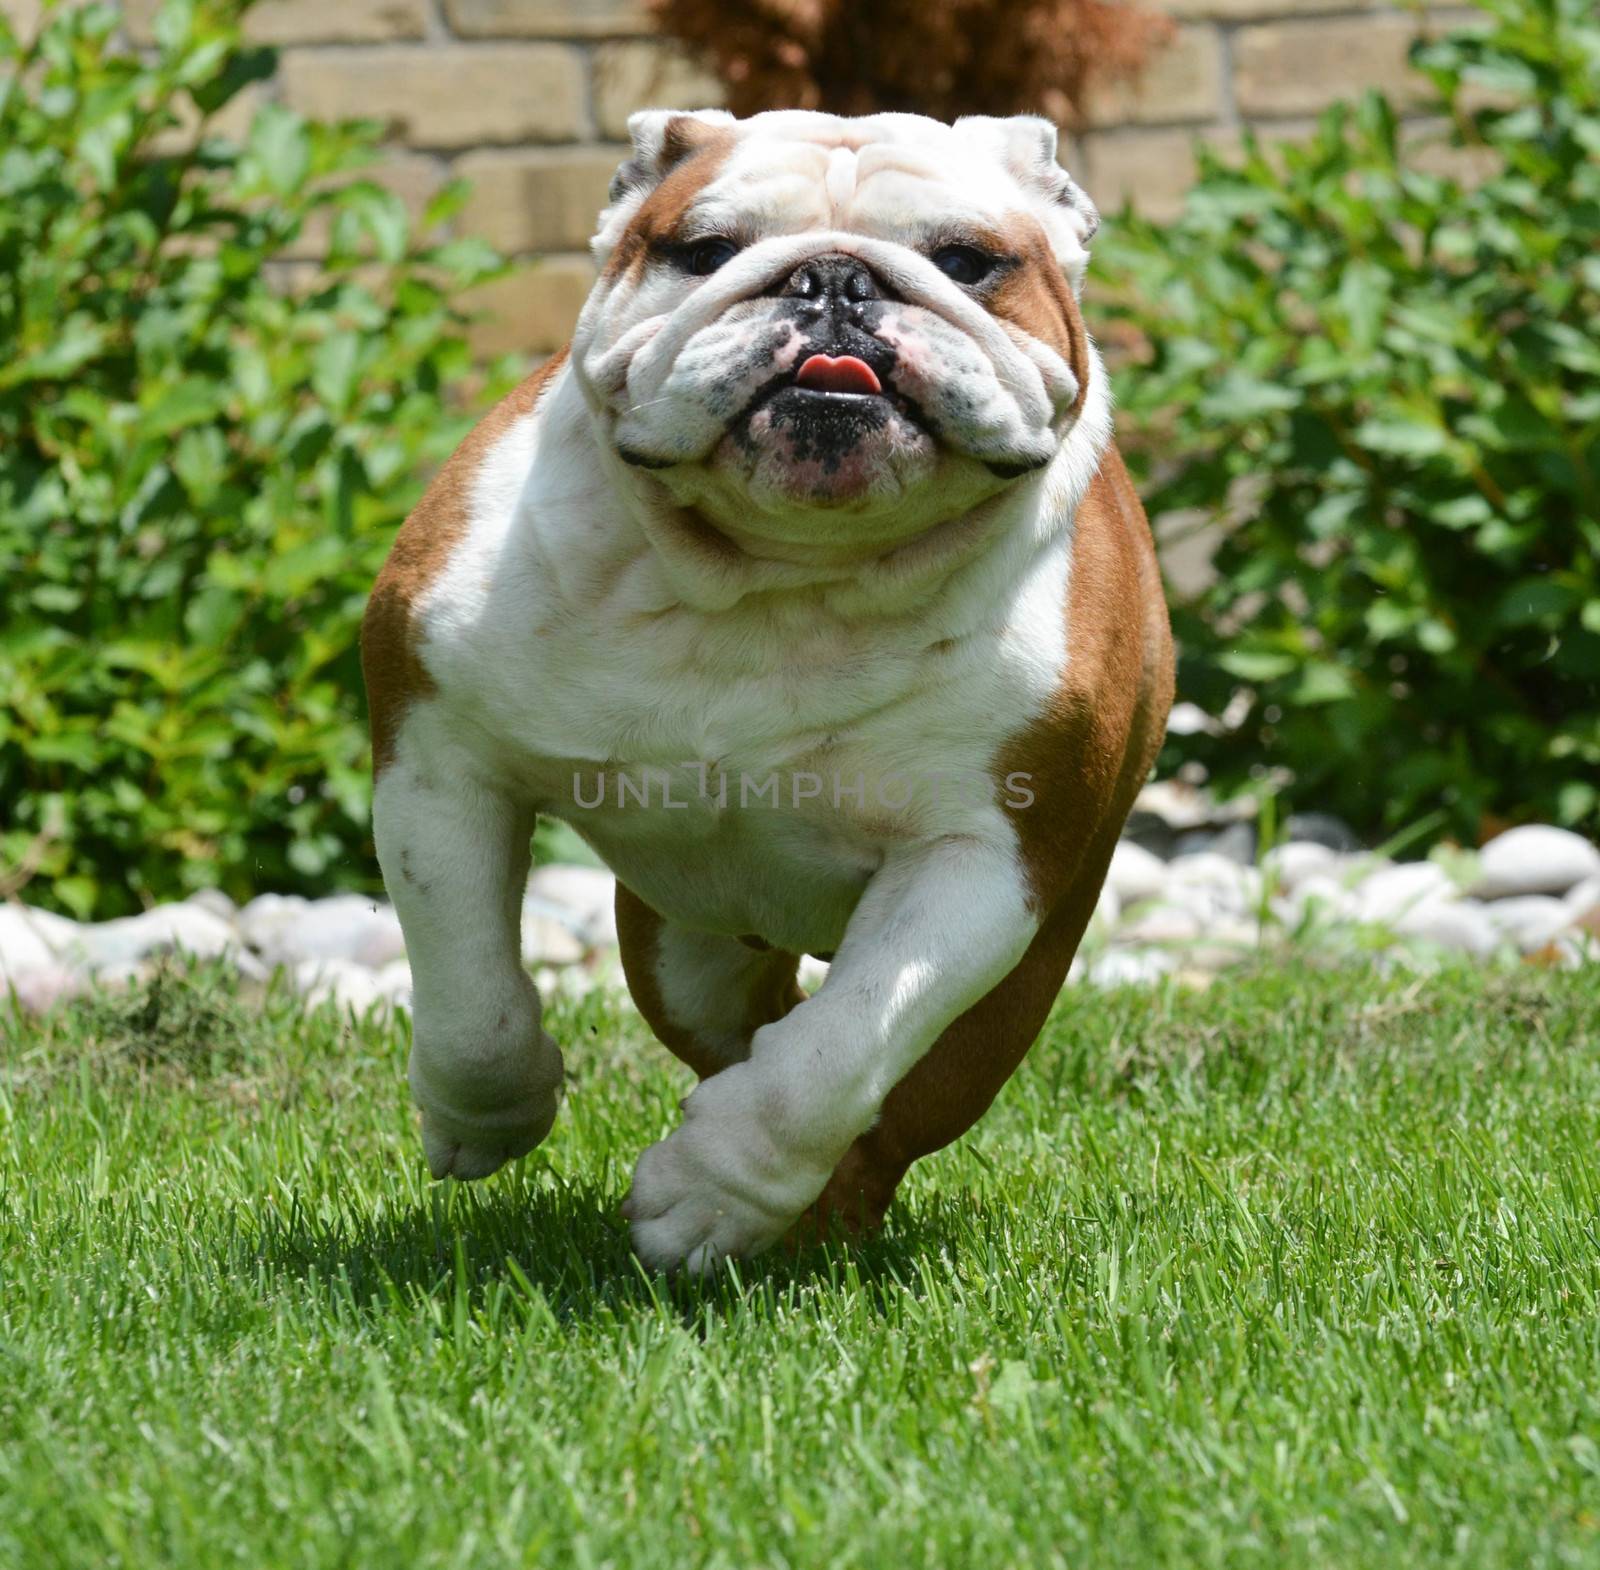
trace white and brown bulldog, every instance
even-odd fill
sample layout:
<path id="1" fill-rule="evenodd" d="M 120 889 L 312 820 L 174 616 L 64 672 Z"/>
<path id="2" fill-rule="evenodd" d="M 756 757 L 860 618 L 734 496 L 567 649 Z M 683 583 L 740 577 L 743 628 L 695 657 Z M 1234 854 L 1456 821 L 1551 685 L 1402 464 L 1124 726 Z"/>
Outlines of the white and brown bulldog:
<path id="1" fill-rule="evenodd" d="M 696 1270 L 767 1247 L 806 1213 L 875 1225 L 910 1163 L 961 1135 L 989 1105 L 1039 1031 L 1091 913 L 1119 830 L 1160 744 L 1172 689 L 1170 637 L 1150 535 L 1112 438 L 1107 380 L 1077 307 L 1095 210 L 1055 160 L 1055 130 L 1044 120 L 769 113 L 744 121 L 713 113 L 641 113 L 593 246 L 603 270 L 569 347 L 489 414 L 455 455 L 403 529 L 373 595 L 362 638 L 376 758 L 376 847 L 408 941 L 416 998 L 410 1076 L 433 1174 L 480 1178 L 540 1143 L 555 1118 L 564 1068 L 520 955 L 518 921 L 536 815 L 570 822 L 615 871 L 623 965 L 636 1003 L 661 1039 L 701 1077 L 675 1133 L 642 1153 L 625 1208 L 637 1252 L 650 1266 Z M 814 996 L 796 986 L 799 955 L 833 957 Z"/>

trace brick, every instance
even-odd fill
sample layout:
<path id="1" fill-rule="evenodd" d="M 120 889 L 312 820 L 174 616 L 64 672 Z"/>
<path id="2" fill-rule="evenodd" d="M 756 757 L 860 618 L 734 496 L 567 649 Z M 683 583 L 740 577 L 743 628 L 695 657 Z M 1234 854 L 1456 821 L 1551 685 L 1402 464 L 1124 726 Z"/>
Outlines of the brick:
<path id="1" fill-rule="evenodd" d="M 248 137 L 255 114 L 270 98 L 269 84 L 258 83 L 245 87 L 205 121 L 191 98 L 184 94 L 173 98 L 167 103 L 177 123 L 153 138 L 151 145 L 154 150 L 165 155 L 186 151 L 192 147 L 203 123 L 207 136 L 242 142 Z"/>
<path id="2" fill-rule="evenodd" d="M 450 27 L 461 37 L 612 37 L 653 32 L 653 25 L 643 0 L 445 0 L 445 13 Z"/>
<path id="3" fill-rule="evenodd" d="M 531 268 L 468 292 L 459 302 L 464 309 L 483 313 L 483 319 L 472 326 L 468 338 L 474 353 L 484 356 L 510 352 L 549 354 L 567 342 L 598 272 L 588 255 L 558 255 L 545 256 Z"/>
<path id="4" fill-rule="evenodd" d="M 722 87 L 713 74 L 673 46 L 652 41 L 605 43 L 597 50 L 594 75 L 596 115 L 600 134 L 615 139 L 627 138 L 627 115 L 642 108 L 691 109 L 720 106 L 723 101 Z"/>
<path id="5" fill-rule="evenodd" d="M 40 0 L 0 0 L 0 17 L 4 17 L 10 24 L 15 35 L 25 42 L 30 41 L 34 35 L 41 13 Z"/>
<path id="6" fill-rule="evenodd" d="M 1443 118 L 1427 118 L 1403 124 L 1400 129 L 1400 141 L 1408 164 L 1422 172 L 1457 181 L 1468 188 L 1478 185 L 1498 171 L 1502 163 L 1500 155 L 1493 148 L 1454 146 L 1450 142 L 1451 123 Z"/>
<path id="7" fill-rule="evenodd" d="M 1178 29 L 1173 41 L 1153 57 L 1142 74 L 1131 82 L 1109 83 L 1092 92 L 1084 114 L 1087 125 L 1094 127 L 1128 124 L 1152 124 L 1211 121 L 1221 112 L 1224 95 L 1221 39 L 1215 28 L 1207 26 L 1186 26 Z"/>
<path id="8" fill-rule="evenodd" d="M 427 35 L 427 14 L 424 0 L 261 0 L 246 14 L 247 35 L 262 43 L 279 44 L 334 42 L 377 42 L 421 39 Z"/>
<path id="9" fill-rule="evenodd" d="M 1230 159 L 1242 151 L 1242 135 L 1238 128 L 1215 125 L 1203 128 L 1108 130 L 1085 137 L 1089 194 L 1112 224 L 1125 199 L 1143 217 L 1162 222 L 1176 216 L 1198 172 L 1196 145 L 1203 143 Z M 1303 141 L 1314 135 L 1317 122 L 1312 117 L 1273 121 L 1253 127 L 1264 149 L 1270 154 L 1276 144 Z"/>
<path id="10" fill-rule="evenodd" d="M 627 155 L 625 146 L 564 149 L 487 151 L 468 155 L 457 162 L 453 173 L 471 183 L 473 192 L 459 220 L 464 231 L 484 238 L 506 253 L 571 250 L 585 247 L 593 233 L 598 212 L 605 205 L 611 176 Z"/>
<path id="11" fill-rule="evenodd" d="M 353 180 L 369 180 L 392 192 L 400 198 L 412 218 L 414 235 L 427 205 L 446 182 L 446 166 L 438 159 L 395 151 L 376 164 L 338 180 L 334 184 L 349 183 Z M 331 236 L 333 216 L 319 211 L 307 224 L 289 254 L 297 258 L 317 258 L 326 253 Z"/>
<path id="12" fill-rule="evenodd" d="M 245 33 L 252 39 L 265 45 L 378 42 L 422 39 L 427 32 L 427 0 L 258 0 L 245 15 Z M 152 37 L 152 23 L 162 0 L 124 0 L 124 10 L 130 35 L 138 43 L 148 43 Z"/>
<path id="13" fill-rule="evenodd" d="M 1308 21 L 1293 21 L 1241 27 L 1233 38 L 1234 86 L 1238 108 L 1246 115 L 1311 114 L 1337 100 L 1355 97 L 1372 87 L 1383 91 L 1401 105 L 1414 105 L 1430 96 L 1429 83 L 1407 65 L 1408 44 L 1424 29 L 1416 18 L 1387 15 Z"/>
<path id="14" fill-rule="evenodd" d="M 1160 222 L 1175 216 L 1196 176 L 1195 143 L 1202 139 L 1225 148 L 1237 145 L 1237 134 L 1220 127 L 1212 127 L 1204 133 L 1187 129 L 1145 129 L 1088 133 L 1083 139 L 1086 162 L 1086 189 L 1111 225 L 1125 202 L 1130 202 L 1140 215 Z"/>
<path id="15" fill-rule="evenodd" d="M 577 50 L 561 45 L 518 44 L 486 48 L 458 45 L 291 51 L 283 58 L 282 75 L 286 101 L 315 118 L 368 117 L 386 121 L 414 148 L 461 148 L 485 143 L 544 142 L 579 139 L 586 131 L 582 61 Z"/>
<path id="16" fill-rule="evenodd" d="M 1326 14 L 1330 12 L 1361 12 L 1382 4 L 1385 0 L 1164 0 L 1160 9 L 1177 20 L 1210 19 L 1225 21 L 1249 21 L 1301 14 Z"/>

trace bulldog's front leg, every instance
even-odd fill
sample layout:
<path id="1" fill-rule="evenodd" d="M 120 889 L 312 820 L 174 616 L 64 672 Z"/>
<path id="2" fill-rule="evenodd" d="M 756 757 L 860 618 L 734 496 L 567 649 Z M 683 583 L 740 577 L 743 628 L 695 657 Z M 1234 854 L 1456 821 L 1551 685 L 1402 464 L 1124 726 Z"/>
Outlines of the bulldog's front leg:
<path id="1" fill-rule="evenodd" d="M 886 1096 L 950 1023 L 1014 967 L 1038 928 L 1015 855 L 1010 846 L 949 838 L 899 852 L 888 859 L 863 894 L 821 990 L 780 1019 L 754 1033 L 750 1057 L 703 1082 L 686 1100 L 682 1126 L 641 1156 L 624 1210 L 639 1257 L 652 1267 L 703 1273 L 725 1256 L 754 1254 L 779 1238 L 821 1191 L 841 1157 L 877 1116 Z"/>
<path id="2" fill-rule="evenodd" d="M 421 1111 L 425 1153 L 433 1176 L 471 1179 L 485 1176 L 539 1144 L 553 1125 L 563 1079 L 562 1054 L 542 1029 L 540 1000 L 520 957 L 520 917 L 530 858 L 534 814 L 459 772 L 436 772 L 401 759 L 380 775 L 374 798 L 375 839 L 384 877 L 403 927 L 413 979 L 413 1039 L 408 1078 Z"/>

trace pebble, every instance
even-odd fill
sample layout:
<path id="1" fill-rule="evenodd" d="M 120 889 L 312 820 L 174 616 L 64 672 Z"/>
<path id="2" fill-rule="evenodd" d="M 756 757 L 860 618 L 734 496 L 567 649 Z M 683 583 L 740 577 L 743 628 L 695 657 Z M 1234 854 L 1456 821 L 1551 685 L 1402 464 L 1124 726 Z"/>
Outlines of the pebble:
<path id="1" fill-rule="evenodd" d="M 342 1010 L 363 1017 L 373 1008 L 389 1001 L 380 987 L 377 972 L 347 958 L 303 959 L 293 967 L 292 976 L 296 991 L 302 995 L 305 1007 L 310 1010 L 330 1003 Z"/>
<path id="2" fill-rule="evenodd" d="M 39 916 L 47 914 L 12 905 L 0 905 L 0 988 L 9 985 L 20 989 L 22 978 L 55 965 L 55 955 L 37 920 Z"/>
<path id="3" fill-rule="evenodd" d="M 1166 861 L 1129 839 L 1116 847 L 1085 943 L 1068 976 L 1097 987 L 1149 983 L 1167 975 L 1197 986 L 1255 952 L 1290 953 L 1317 964 L 1376 959 L 1379 964 L 1425 969 L 1453 955 L 1564 966 L 1600 962 L 1600 852 L 1577 836 L 1545 825 L 1512 830 L 1476 854 L 1440 849 L 1431 860 L 1396 863 L 1351 848 L 1332 828 L 1295 818 L 1296 833 L 1252 865 L 1237 858 L 1219 837 L 1254 828 L 1236 815 L 1211 829 L 1205 848 Z M 397 916 L 389 902 L 354 893 L 317 899 L 267 894 L 238 909 L 220 891 L 204 890 L 187 900 L 114 921 L 87 924 L 14 903 L 0 904 L 0 995 L 11 990 L 29 1012 L 53 1007 L 93 984 L 126 985 L 147 976 L 157 959 L 175 950 L 205 958 L 224 957 L 245 976 L 262 979 L 281 966 L 309 1009 L 328 1004 L 352 1013 L 410 1009 L 413 983 Z M 522 953 L 543 993 L 575 999 L 623 985 L 615 939 L 615 877 L 591 866 L 545 866 L 533 873 L 523 905 Z M 800 962 L 800 985 L 814 993 L 828 975 L 828 965 L 807 955 Z M 1183 815 L 1199 810 L 1183 796 Z"/>
<path id="4" fill-rule="evenodd" d="M 97 974 L 114 967 L 135 966 L 158 955 L 180 952 L 205 960 L 240 950 L 240 935 L 230 922 L 199 905 L 185 902 L 154 907 L 136 916 L 78 925 L 60 950 L 62 957 L 75 967 Z"/>
<path id="5" fill-rule="evenodd" d="M 1509 830 L 1490 841 L 1481 849 L 1479 881 L 1471 892 L 1483 898 L 1494 899 L 1518 895 L 1546 894 L 1563 895 L 1589 878 L 1600 876 L 1600 849 L 1573 832 L 1550 825 L 1524 825 Z"/>
<path id="6" fill-rule="evenodd" d="M 1426 904 L 1447 899 L 1455 895 L 1455 887 L 1443 868 L 1432 862 L 1422 861 L 1380 867 L 1363 878 L 1356 887 L 1357 913 L 1359 919 L 1372 922 L 1393 924 Z"/>
<path id="7" fill-rule="evenodd" d="M 617 940 L 614 911 L 616 878 L 605 869 L 563 865 L 548 865 L 534 870 L 529 885 L 530 894 L 569 911 L 581 938 L 591 947 L 614 946 Z"/>
<path id="8" fill-rule="evenodd" d="M 1513 943 L 1525 953 L 1534 951 L 1549 943 L 1573 924 L 1575 914 L 1563 900 L 1547 895 L 1521 895 L 1497 900 L 1482 907 L 1496 932 Z"/>
<path id="9" fill-rule="evenodd" d="M 1491 953 L 1500 943 L 1500 934 L 1480 903 L 1466 900 L 1456 901 L 1435 898 L 1424 900 L 1396 914 L 1389 923 L 1397 933 L 1446 949 L 1479 955 Z"/>
<path id="10" fill-rule="evenodd" d="M 1165 880 L 1166 864 L 1149 850 L 1128 840 L 1123 840 L 1116 845 L 1107 875 L 1107 887 L 1111 888 L 1125 907 L 1139 901 L 1155 897 L 1161 892 Z"/>
<path id="11" fill-rule="evenodd" d="M 586 946 L 569 925 L 548 915 L 529 911 L 525 906 L 523 915 L 521 941 L 523 958 L 526 963 L 558 965 L 574 964 L 582 960 L 587 952 Z"/>
<path id="12" fill-rule="evenodd" d="M 248 943 L 268 965 L 292 967 L 308 960 L 346 960 L 374 970 L 405 954 L 404 936 L 392 905 L 363 894 L 343 894 L 310 901 L 299 896 L 262 896 L 250 902 L 239 914 L 239 928 Z"/>
<path id="13" fill-rule="evenodd" d="M 1129 949 L 1113 948 L 1089 963 L 1084 974 L 1089 985 L 1105 988 L 1131 984 L 1148 984 L 1177 969 L 1177 960 L 1173 955 L 1160 949 Z"/>
<path id="14" fill-rule="evenodd" d="M 1575 918 L 1583 918 L 1600 912 L 1600 875 L 1585 880 L 1570 890 L 1564 897 L 1564 902 Z"/>
<path id="15" fill-rule="evenodd" d="M 1295 840 L 1283 843 L 1268 851 L 1262 859 L 1263 868 L 1283 893 L 1292 893 L 1312 875 L 1329 871 L 1335 865 L 1336 853 L 1329 846 L 1315 842 Z"/>
<path id="16" fill-rule="evenodd" d="M 1179 944 L 1195 941 L 1202 933 L 1202 919 L 1192 910 L 1176 904 L 1156 903 L 1145 905 L 1117 934 L 1119 941 L 1135 944 Z"/>

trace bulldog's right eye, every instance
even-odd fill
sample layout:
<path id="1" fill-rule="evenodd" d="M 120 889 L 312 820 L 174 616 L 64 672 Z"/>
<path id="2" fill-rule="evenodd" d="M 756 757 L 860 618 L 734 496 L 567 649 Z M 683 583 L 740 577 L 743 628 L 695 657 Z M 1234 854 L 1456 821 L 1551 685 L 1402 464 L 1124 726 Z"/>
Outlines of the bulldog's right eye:
<path id="1" fill-rule="evenodd" d="M 688 272 L 698 277 L 714 273 L 739 253 L 740 247 L 734 242 L 724 237 L 711 237 L 691 243 L 684 251 L 684 263 Z"/>
<path id="2" fill-rule="evenodd" d="M 936 266 L 956 283 L 965 286 L 975 285 L 991 273 L 997 264 L 996 259 L 971 246 L 952 243 L 932 252 L 930 259 Z"/>

